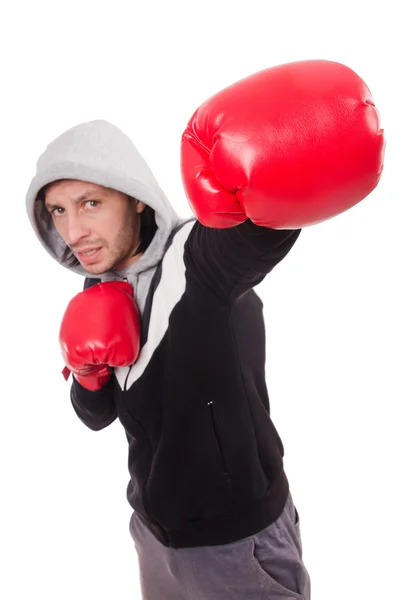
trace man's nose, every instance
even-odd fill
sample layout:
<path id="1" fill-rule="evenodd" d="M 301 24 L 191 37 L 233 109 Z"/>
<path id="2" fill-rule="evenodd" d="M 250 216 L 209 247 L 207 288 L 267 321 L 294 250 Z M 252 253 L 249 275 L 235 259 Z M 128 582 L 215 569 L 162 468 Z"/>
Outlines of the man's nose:
<path id="1" fill-rule="evenodd" d="M 73 246 L 78 245 L 81 239 L 89 235 L 89 231 L 88 227 L 84 223 L 84 219 L 82 219 L 77 216 L 72 215 L 68 215 L 67 224 L 67 230 L 66 232 L 68 245 Z"/>

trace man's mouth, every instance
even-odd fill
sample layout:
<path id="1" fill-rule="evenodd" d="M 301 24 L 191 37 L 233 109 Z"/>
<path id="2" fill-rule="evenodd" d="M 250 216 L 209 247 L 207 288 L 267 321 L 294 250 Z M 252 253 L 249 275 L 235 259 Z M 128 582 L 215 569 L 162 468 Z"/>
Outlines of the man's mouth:
<path id="1" fill-rule="evenodd" d="M 83 251 L 74 251 L 78 259 L 82 262 L 88 262 L 88 260 L 97 259 L 102 248 L 103 247 L 97 247 L 95 248 L 90 248 Z"/>
<path id="2" fill-rule="evenodd" d="M 93 254 L 97 249 L 98 248 L 93 248 L 95 249 L 91 249 L 83 252 L 77 253 L 84 256 L 89 256 Z"/>

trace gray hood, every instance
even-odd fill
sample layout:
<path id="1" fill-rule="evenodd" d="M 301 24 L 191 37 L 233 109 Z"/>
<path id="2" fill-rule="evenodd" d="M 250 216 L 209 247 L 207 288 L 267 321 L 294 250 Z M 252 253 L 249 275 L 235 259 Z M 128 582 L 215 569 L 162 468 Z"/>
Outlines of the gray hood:
<path id="1" fill-rule="evenodd" d="M 138 276 L 141 272 L 151 270 L 162 259 L 164 247 L 172 230 L 185 220 L 178 217 L 143 158 L 128 137 L 118 128 L 105 120 L 96 120 L 80 124 L 66 131 L 49 144 L 38 160 L 36 174 L 30 184 L 26 197 L 26 206 L 29 219 L 40 242 L 53 258 L 66 268 L 87 277 L 93 277 L 80 266 L 71 267 L 61 261 L 67 246 L 54 227 L 42 202 L 36 202 L 37 195 L 43 186 L 58 179 L 75 179 L 97 184 L 117 190 L 139 199 L 154 209 L 156 221 L 158 227 L 154 239 L 141 258 L 123 273 L 106 273 L 101 276 L 102 280 L 127 277 L 132 285 L 136 286 Z"/>

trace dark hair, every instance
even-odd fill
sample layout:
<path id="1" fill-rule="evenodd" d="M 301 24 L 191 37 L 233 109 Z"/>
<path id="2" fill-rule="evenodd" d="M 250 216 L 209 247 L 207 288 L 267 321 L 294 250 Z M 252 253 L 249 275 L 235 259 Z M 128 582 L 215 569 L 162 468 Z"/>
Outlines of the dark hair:
<path id="1" fill-rule="evenodd" d="M 155 212 L 153 208 L 145 204 L 143 211 L 139 213 L 140 221 L 140 243 L 137 249 L 132 256 L 135 256 L 146 251 L 153 239 L 157 229 L 157 224 L 155 218 Z M 62 262 L 69 267 L 76 267 L 80 265 L 80 263 L 74 254 L 67 245 L 61 258 Z M 42 202 L 42 209 L 41 216 L 52 222 L 52 218 L 45 207 L 44 203 L 46 186 L 39 191 L 36 200 Z M 131 196 L 128 196 L 128 200 L 135 204 L 137 200 Z"/>
<path id="2" fill-rule="evenodd" d="M 134 255 L 139 254 L 144 251 L 148 249 L 152 241 L 157 230 L 157 226 L 155 213 L 154 209 L 146 204 L 145 208 L 143 210 L 140 215 L 141 219 L 141 242 L 138 247 Z"/>

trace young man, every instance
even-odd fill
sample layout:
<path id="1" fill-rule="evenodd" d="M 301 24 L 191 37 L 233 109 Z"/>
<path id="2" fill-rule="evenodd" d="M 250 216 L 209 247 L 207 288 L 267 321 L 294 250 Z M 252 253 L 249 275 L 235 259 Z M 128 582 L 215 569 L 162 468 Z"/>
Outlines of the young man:
<path id="1" fill-rule="evenodd" d="M 179 219 L 134 145 L 118 128 L 102 120 L 79 124 L 53 141 L 41 156 L 26 198 L 31 224 L 47 251 L 62 265 L 86 277 L 84 289 L 68 305 L 60 328 L 60 342 L 68 373 L 72 371 L 71 402 L 78 416 L 90 429 L 101 430 L 118 418 L 124 427 L 129 445 L 128 500 L 133 510 L 130 527 L 139 558 L 142 592 L 144 600 L 285 600 L 310 598 L 310 579 L 303 562 L 298 518 L 283 467 L 283 445 L 271 419 L 265 376 L 265 333 L 261 302 L 253 289 L 290 252 L 304 226 L 335 215 L 364 198 L 376 185 L 381 173 L 382 137 L 375 118 L 351 118 L 353 99 L 359 115 L 363 110 L 363 85 L 356 75 L 333 63 L 309 62 L 270 71 L 240 83 L 209 100 L 194 114 L 182 139 L 182 173 L 189 200 L 198 218 Z M 267 90 L 272 90 L 272 104 L 258 110 L 258 98 L 270 97 Z M 306 175 L 315 167 L 309 201 Z M 336 95 L 335 79 L 343 86 Z M 355 142 L 360 154 L 351 153 Z"/>

